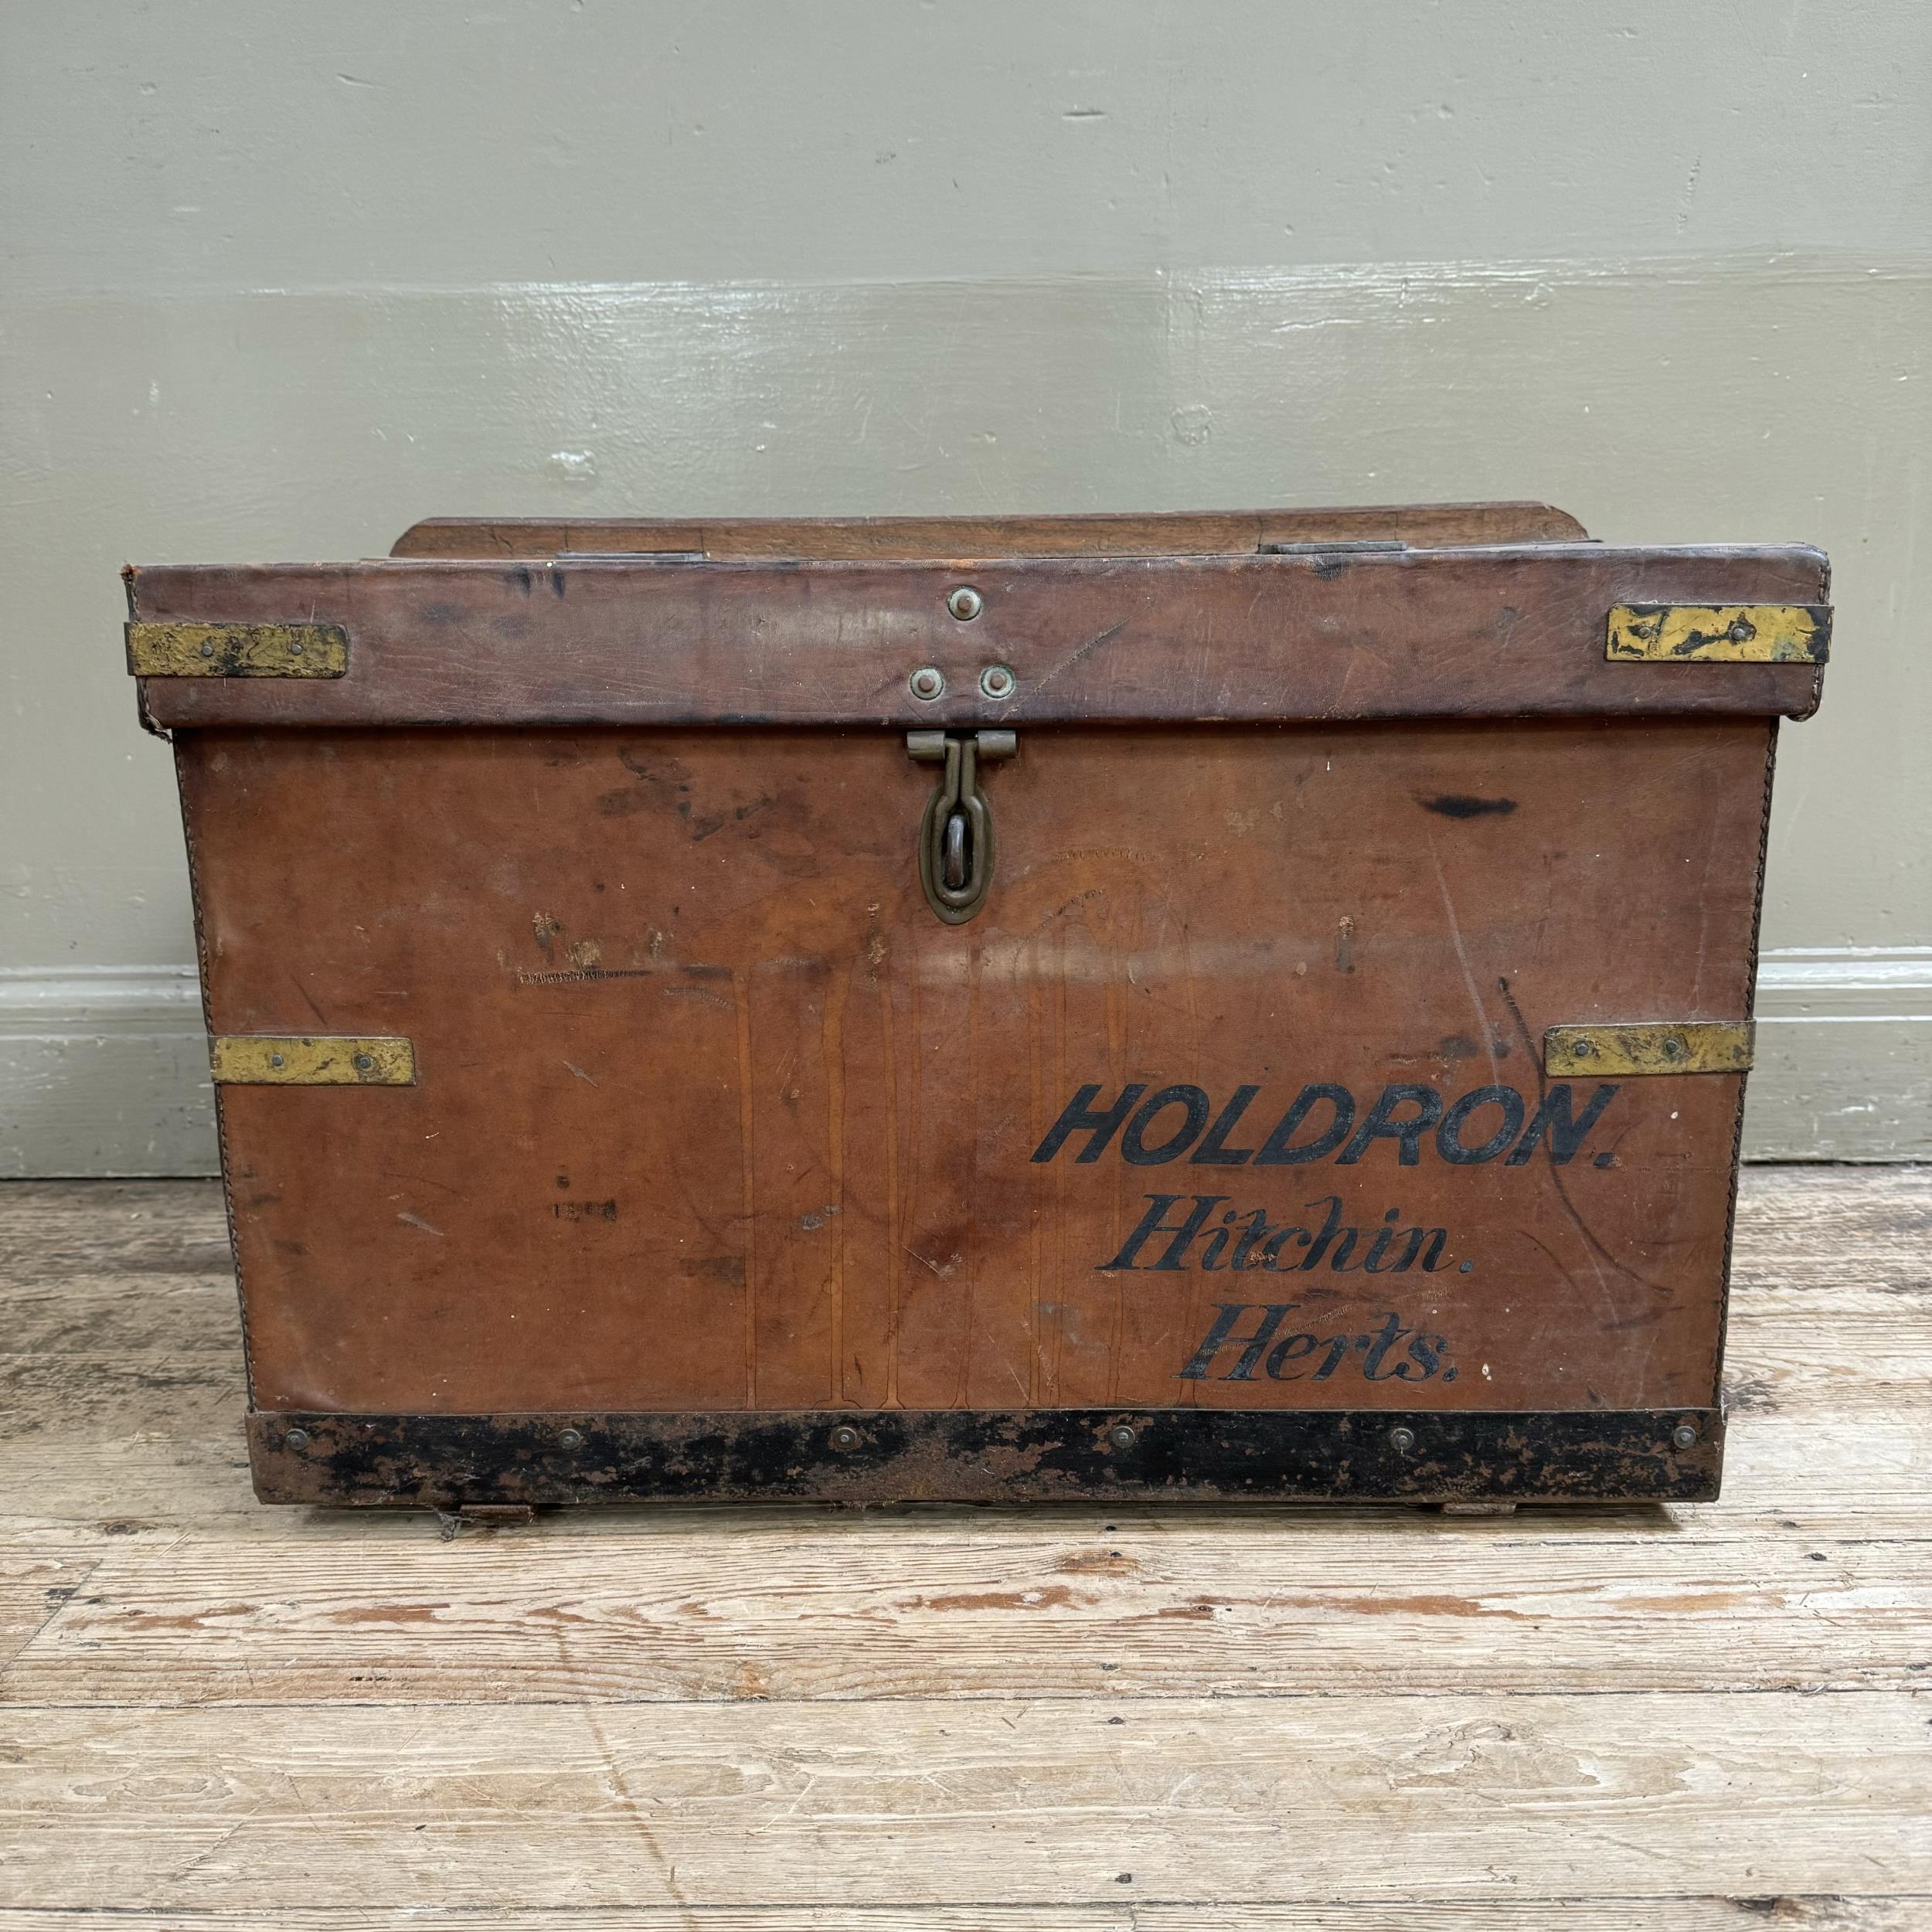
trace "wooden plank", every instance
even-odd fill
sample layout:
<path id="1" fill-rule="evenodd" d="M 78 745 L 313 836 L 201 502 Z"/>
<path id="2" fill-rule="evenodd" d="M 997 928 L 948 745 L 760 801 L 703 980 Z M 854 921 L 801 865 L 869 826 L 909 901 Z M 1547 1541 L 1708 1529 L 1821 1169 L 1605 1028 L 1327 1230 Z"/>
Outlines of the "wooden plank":
<path id="1" fill-rule="evenodd" d="M 1553 1897 L 1575 1886 L 1580 1859 L 1613 1859 L 1625 1896 L 1932 1888 L 1932 1748 L 1919 1698 L 1864 1692 L 1812 1694 L 1375 1698 L 641 1706 L 308 1709 L 15 1713 L 9 1730 L 34 1747 L 0 1753 L 0 1794 L 13 1842 L 4 1903 L 278 1910 L 330 1898 L 443 1908 L 655 1904 L 1082 1902 L 1134 1897 L 1251 1901 L 1412 1894 L 1420 1874 L 1437 1896 Z"/>
<path id="2" fill-rule="evenodd" d="M 115 1551 L 0 1677 L 0 1699 L 11 1704 L 452 1703 L 1059 1697 L 1424 1694 L 1451 1679 L 1468 1692 L 1916 1688 L 1932 1652 L 1932 1560 L 1924 1543 L 1819 1544 L 1797 1534 L 1764 1541 L 1743 1565 L 1731 1549 L 1634 1537 L 1617 1545 L 1456 1540 L 1442 1529 L 1397 1540 L 1277 1522 L 1274 1549 L 1196 1523 L 1182 1537 L 1124 1529 L 1095 1538 L 1043 1524 L 1029 1540 L 985 1546 L 954 1525 L 825 1536 L 810 1521 L 713 1528 L 700 1521 L 614 1539 L 507 1538 L 458 1549 L 423 1539 L 360 1549 L 350 1564 L 338 1546 L 201 1545 Z"/>
<path id="3" fill-rule="evenodd" d="M 1808 602 L 1821 594 L 1825 559 L 1803 546 L 1655 551 L 1583 545 L 1146 560 L 1046 557 L 976 571 L 985 608 L 968 624 L 947 611 L 958 569 L 932 563 L 406 560 L 339 566 L 143 567 L 131 575 L 133 614 L 142 621 L 274 622 L 292 610 L 347 629 L 352 669 L 341 679 L 143 679 L 140 701 L 158 725 L 852 725 L 894 730 L 937 726 L 1634 715 L 1808 715 L 1816 708 L 1822 667 L 1804 664 L 1630 665 L 1604 658 L 1602 626 L 1612 605 L 1633 601 Z M 977 681 L 989 662 L 1010 666 L 1019 682 L 1009 699 L 983 699 Z M 923 704 L 909 693 L 909 674 L 928 664 L 944 673 L 947 695 Z"/>
<path id="4" fill-rule="evenodd" d="M 277 1932 L 423 1932 L 424 1927 L 488 1927 L 488 1932 L 1199 1932 L 1207 1917 L 1199 1902 L 1136 1901 L 1133 1903 L 848 1906 L 624 1906 L 486 1908 L 487 1916 L 421 1907 L 299 1906 L 276 1911 L 271 1922 L 248 1909 L 141 1913 L 139 1932 L 256 1932 L 270 1922 Z M 1923 1932 L 1932 1899 L 1837 1895 L 1683 1896 L 1651 1899 L 1577 1895 L 1559 1898 L 1496 1900 L 1405 1899 L 1396 1903 L 1336 1900 L 1214 1905 L 1211 1922 L 1219 1932 L 1575 1932 L 1578 1926 L 1615 1926 L 1620 1932 L 1743 1932 L 1768 1923 L 1784 1932 Z M 0 1932 L 128 1932 L 125 1914 L 80 1908 L 0 1910 Z"/>
<path id="5" fill-rule="evenodd" d="M 1743 1172 L 1733 1257 L 1733 1307 L 1883 1313 L 1899 1308 L 1902 1298 L 1922 1306 L 1932 1301 L 1932 1165 L 1855 1168 L 1822 1165 L 1747 1168 Z"/>
<path id="6" fill-rule="evenodd" d="M 73 1595 L 95 1567 L 94 1559 L 86 1556 L 64 1558 L 49 1553 L 15 1551 L 0 1543 L 0 1680 L 5 1666 Z"/>
<path id="7" fill-rule="evenodd" d="M 0 1298 L 11 1310 L 23 1291 L 50 1284 L 66 1289 L 77 1280 L 100 1273 L 131 1278 L 206 1274 L 233 1276 L 220 1186 L 213 1180 L 147 1182 L 27 1181 L 0 1183 Z"/>

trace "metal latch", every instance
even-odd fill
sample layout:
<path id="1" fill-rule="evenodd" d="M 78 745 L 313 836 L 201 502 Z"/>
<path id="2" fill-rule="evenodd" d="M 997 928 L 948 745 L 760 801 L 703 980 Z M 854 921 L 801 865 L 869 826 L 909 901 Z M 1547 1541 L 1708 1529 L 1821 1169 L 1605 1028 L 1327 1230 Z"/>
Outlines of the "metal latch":
<path id="1" fill-rule="evenodd" d="M 964 923 L 978 912 L 990 888 L 995 859 L 992 819 L 985 797 L 978 788 L 978 766 L 981 761 L 1009 759 L 1017 754 L 1017 733 L 1010 730 L 986 730 L 957 734 L 929 729 L 906 733 L 906 752 L 914 760 L 944 764 L 942 775 L 922 815 L 918 835 L 918 866 L 922 889 L 935 916 L 947 924 Z"/>

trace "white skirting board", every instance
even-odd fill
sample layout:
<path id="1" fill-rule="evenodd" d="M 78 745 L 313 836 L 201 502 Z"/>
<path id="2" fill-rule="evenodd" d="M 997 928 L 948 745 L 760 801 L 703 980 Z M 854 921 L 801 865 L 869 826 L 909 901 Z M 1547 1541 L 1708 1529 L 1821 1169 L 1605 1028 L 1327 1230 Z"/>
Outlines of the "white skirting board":
<path id="1" fill-rule="evenodd" d="M 192 967 L 0 971 L 0 1179 L 54 1176 L 186 1176 L 214 1174 L 218 1166 L 198 987 Z M 1932 1159 L 1932 947 L 1783 949 L 1764 956 L 1758 985 L 1757 1066 L 1749 1089 L 1744 1148 L 1748 1159 L 1874 1162 Z"/>

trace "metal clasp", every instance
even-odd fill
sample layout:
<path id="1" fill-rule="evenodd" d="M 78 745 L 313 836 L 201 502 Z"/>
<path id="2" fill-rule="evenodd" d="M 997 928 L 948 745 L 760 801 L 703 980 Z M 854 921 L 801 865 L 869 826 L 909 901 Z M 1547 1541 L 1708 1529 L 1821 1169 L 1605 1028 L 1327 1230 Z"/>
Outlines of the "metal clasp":
<path id="1" fill-rule="evenodd" d="M 933 729 L 907 733 L 906 750 L 913 760 L 943 764 L 942 775 L 922 815 L 918 835 L 918 868 L 922 888 L 935 917 L 949 925 L 966 923 L 981 909 L 991 886 L 995 860 L 995 838 L 990 810 L 977 782 L 979 762 L 1008 759 L 1017 754 L 1017 734 L 1011 730 L 988 730 L 957 735 Z"/>

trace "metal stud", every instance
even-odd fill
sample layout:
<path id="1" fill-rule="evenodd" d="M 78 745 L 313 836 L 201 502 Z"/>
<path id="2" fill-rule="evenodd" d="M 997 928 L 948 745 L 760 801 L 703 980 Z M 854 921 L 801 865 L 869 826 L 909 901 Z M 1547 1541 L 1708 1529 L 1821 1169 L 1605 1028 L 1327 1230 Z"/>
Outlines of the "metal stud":
<path id="1" fill-rule="evenodd" d="M 311 1438 L 307 1430 L 298 1427 L 290 1429 L 284 1439 L 287 1447 L 299 1452 L 308 1446 Z"/>
<path id="2" fill-rule="evenodd" d="M 1405 1426 L 1398 1426 L 1390 1430 L 1388 1439 L 1391 1447 L 1399 1454 L 1406 1455 L 1415 1447 L 1416 1441 L 1415 1432 Z"/>
<path id="3" fill-rule="evenodd" d="M 945 685 L 944 676 L 937 667 L 926 666 L 913 671 L 908 680 L 909 689 L 915 699 L 923 702 L 933 702 L 944 694 Z"/>
<path id="4" fill-rule="evenodd" d="M 1108 1432 L 1108 1441 L 1115 1450 L 1127 1451 L 1134 1447 L 1138 1439 L 1136 1430 L 1130 1425 L 1122 1423 L 1114 1426 Z"/>
<path id="5" fill-rule="evenodd" d="M 968 586 L 959 586 L 951 593 L 947 600 L 947 607 L 951 615 L 961 622 L 971 621 L 979 615 L 983 607 L 983 599 L 978 590 Z"/>
<path id="6" fill-rule="evenodd" d="M 985 698 L 998 702 L 1006 700 L 1013 696 L 1016 683 L 1015 673 L 1005 665 L 992 665 L 984 668 L 979 681 L 980 689 Z"/>
<path id="7" fill-rule="evenodd" d="M 841 1424 L 831 1430 L 829 1440 L 833 1448 L 843 1451 L 849 1451 L 858 1447 L 861 1442 L 861 1435 L 858 1429 L 849 1424 Z"/>
<path id="8" fill-rule="evenodd" d="M 1696 1445 L 1699 1437 L 1696 1426 L 1689 1422 L 1683 1422 L 1676 1426 L 1672 1431 L 1671 1440 L 1674 1446 L 1679 1450 L 1687 1450 Z"/>
<path id="9" fill-rule="evenodd" d="M 584 1438 L 581 1432 L 574 1427 L 565 1427 L 559 1432 L 557 1440 L 560 1446 L 567 1451 L 574 1451 L 583 1447 Z"/>

